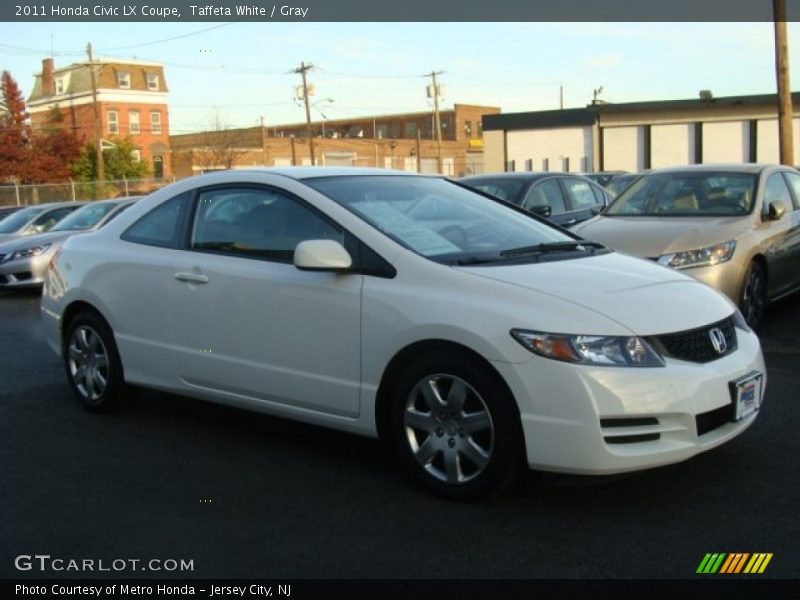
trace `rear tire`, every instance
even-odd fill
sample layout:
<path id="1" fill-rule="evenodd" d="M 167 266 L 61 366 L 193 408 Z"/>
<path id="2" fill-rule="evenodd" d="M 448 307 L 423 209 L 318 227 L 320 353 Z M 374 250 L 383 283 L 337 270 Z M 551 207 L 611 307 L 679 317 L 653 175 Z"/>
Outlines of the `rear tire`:
<path id="1" fill-rule="evenodd" d="M 94 312 L 85 311 L 78 314 L 69 324 L 64 343 L 63 359 L 68 381 L 75 397 L 88 409 L 94 412 L 107 412 L 118 409 L 127 403 L 133 394 L 133 390 L 124 381 L 122 366 L 112 331 L 106 322 Z"/>
<path id="2" fill-rule="evenodd" d="M 427 489 L 438 495 L 452 499 L 464 500 L 499 495 L 513 483 L 523 463 L 524 447 L 518 410 L 509 391 L 497 374 L 479 360 L 466 354 L 448 357 L 421 357 L 406 367 L 398 379 L 391 402 L 391 440 L 395 451 L 408 474 Z"/>

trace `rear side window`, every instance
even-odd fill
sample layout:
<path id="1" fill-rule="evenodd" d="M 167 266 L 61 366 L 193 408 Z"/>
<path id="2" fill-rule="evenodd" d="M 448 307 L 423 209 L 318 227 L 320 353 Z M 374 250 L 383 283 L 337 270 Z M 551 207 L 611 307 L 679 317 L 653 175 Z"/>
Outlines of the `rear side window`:
<path id="1" fill-rule="evenodd" d="M 127 229 L 120 237 L 124 240 L 141 244 L 164 247 L 175 248 L 181 247 L 181 235 L 187 203 L 191 193 L 187 192 L 171 199 L 159 205 L 143 216 Z"/>

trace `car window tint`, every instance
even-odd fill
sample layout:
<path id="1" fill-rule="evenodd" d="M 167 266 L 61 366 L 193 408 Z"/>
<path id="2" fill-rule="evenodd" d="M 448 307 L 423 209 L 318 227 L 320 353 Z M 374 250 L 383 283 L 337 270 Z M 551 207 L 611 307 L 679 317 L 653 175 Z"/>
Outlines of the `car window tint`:
<path id="1" fill-rule="evenodd" d="M 523 208 L 530 210 L 535 207 L 542 206 L 550 206 L 553 215 L 562 213 L 566 211 L 566 204 L 560 187 L 556 179 L 547 179 L 534 185 L 527 194 L 523 203 Z"/>
<path id="2" fill-rule="evenodd" d="M 523 185 L 522 181 L 511 179 L 496 179 L 492 180 L 466 181 L 465 184 L 500 199 L 510 202 L 519 203 L 518 196 Z"/>
<path id="3" fill-rule="evenodd" d="M 288 262 L 292 261 L 295 248 L 302 241 L 314 239 L 330 239 L 343 242 L 343 232 L 305 205 L 281 192 L 269 189 L 226 188 L 207 190 L 200 193 L 196 207 L 190 247 L 194 250 L 225 253 Z"/>
<path id="4" fill-rule="evenodd" d="M 180 247 L 182 214 L 188 199 L 191 196 L 187 193 L 174 197 L 159 205 L 143 216 L 125 231 L 121 237 L 125 240 L 142 244 L 175 248 Z"/>
<path id="5" fill-rule="evenodd" d="M 795 210 L 800 209 L 800 174 L 789 172 L 784 172 L 783 174 L 791 189 L 793 193 L 793 206 Z"/>
<path id="6" fill-rule="evenodd" d="M 774 202 L 781 201 L 785 203 L 786 210 L 791 210 L 793 206 L 789 190 L 782 176 L 778 173 L 774 173 L 767 179 L 764 195 L 764 207 L 765 209 Z"/>
<path id="7" fill-rule="evenodd" d="M 562 180 L 569 198 L 572 210 L 579 210 L 588 209 L 602 203 L 602 201 L 598 201 L 589 182 L 580 180 L 575 178 L 566 178 Z"/>
<path id="8" fill-rule="evenodd" d="M 36 219 L 29 227 L 29 229 L 39 232 L 47 231 L 67 215 L 73 211 L 76 207 L 65 207 L 63 208 L 47 211 Z"/>

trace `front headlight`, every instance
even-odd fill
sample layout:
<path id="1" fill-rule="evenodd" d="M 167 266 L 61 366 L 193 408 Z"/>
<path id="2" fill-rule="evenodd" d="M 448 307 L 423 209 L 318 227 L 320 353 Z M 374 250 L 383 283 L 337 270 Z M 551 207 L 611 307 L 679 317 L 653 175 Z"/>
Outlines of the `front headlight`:
<path id="1" fill-rule="evenodd" d="M 534 353 L 552 359 L 581 364 L 605 366 L 652 367 L 664 367 L 664 361 L 655 349 L 644 339 L 640 337 L 581 335 L 553 334 L 516 329 L 512 329 L 510 333 L 524 347 Z"/>
<path id="2" fill-rule="evenodd" d="M 732 257 L 734 253 L 736 245 L 736 240 L 731 240 L 726 242 L 705 247 L 693 250 L 683 251 L 671 254 L 663 255 L 658 258 L 658 263 L 662 265 L 677 269 L 693 268 L 695 267 L 715 265 L 729 261 Z"/>
<path id="3" fill-rule="evenodd" d="M 4 262 L 37 256 L 42 254 L 50 248 L 51 244 L 44 244 L 21 249 L 15 251 L 7 255 Z"/>

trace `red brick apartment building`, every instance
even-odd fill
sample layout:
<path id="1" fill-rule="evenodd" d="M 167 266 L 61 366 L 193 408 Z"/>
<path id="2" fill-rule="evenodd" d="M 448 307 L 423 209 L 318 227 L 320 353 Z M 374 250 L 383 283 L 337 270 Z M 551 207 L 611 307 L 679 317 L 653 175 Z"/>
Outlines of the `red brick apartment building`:
<path id="1" fill-rule="evenodd" d="M 92 73 L 90 69 L 94 69 L 94 84 L 96 88 L 96 101 L 102 124 L 101 138 L 104 146 L 115 138 L 130 137 L 136 149 L 136 158 L 146 163 L 152 176 L 156 178 L 172 176 L 169 137 L 168 91 L 163 68 L 161 64 L 132 61 L 119 62 L 115 61 L 97 60 L 92 64 L 78 63 L 55 70 L 53 58 L 42 60 L 42 72 L 35 75 L 35 83 L 27 104 L 33 127 L 57 126 L 74 130 L 86 141 L 93 141 L 95 133 L 95 102 L 92 91 Z M 59 112 L 60 119 L 53 123 L 53 109 Z"/>

